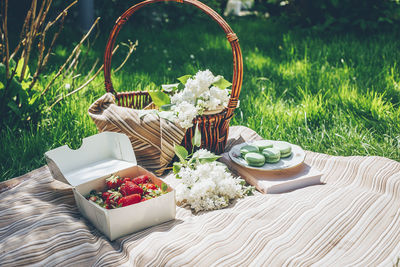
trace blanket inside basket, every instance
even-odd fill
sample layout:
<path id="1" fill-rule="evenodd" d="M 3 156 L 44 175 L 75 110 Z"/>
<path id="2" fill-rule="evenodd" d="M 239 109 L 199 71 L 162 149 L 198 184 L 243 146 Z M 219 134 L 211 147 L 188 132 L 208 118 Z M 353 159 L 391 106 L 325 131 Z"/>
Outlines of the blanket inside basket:
<path id="1" fill-rule="evenodd" d="M 123 133 L 127 135 L 131 142 L 139 165 L 154 172 L 158 175 L 163 174 L 163 169 L 167 167 L 172 160 L 175 154 L 174 149 L 174 144 L 181 144 L 186 131 L 177 124 L 159 117 L 157 114 L 148 114 L 140 118 L 139 114 L 139 110 L 118 106 L 115 102 L 115 98 L 111 93 L 107 93 L 93 103 L 88 110 L 90 118 L 92 118 L 100 132 L 109 131 Z"/>

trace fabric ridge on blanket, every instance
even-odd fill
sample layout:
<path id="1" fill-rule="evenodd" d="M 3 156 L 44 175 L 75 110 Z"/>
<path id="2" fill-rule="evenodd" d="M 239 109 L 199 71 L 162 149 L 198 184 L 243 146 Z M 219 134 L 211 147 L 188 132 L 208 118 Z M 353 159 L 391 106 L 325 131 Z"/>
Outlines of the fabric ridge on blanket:
<path id="1" fill-rule="evenodd" d="M 123 133 L 127 135 L 131 142 L 139 165 L 154 172 L 159 175 L 163 172 L 163 168 L 167 167 L 175 155 L 174 144 L 181 144 L 185 134 L 186 130 L 180 127 L 179 125 L 164 119 L 155 114 L 147 114 L 140 119 L 139 110 L 118 106 L 115 102 L 114 96 L 110 93 L 107 93 L 93 103 L 88 110 L 90 116 L 93 120 L 100 132 L 109 131 Z"/>

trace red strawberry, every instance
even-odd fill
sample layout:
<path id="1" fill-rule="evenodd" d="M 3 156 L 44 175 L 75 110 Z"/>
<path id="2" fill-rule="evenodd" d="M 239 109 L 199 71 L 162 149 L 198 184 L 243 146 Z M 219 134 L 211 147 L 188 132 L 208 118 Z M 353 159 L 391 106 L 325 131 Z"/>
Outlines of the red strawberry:
<path id="1" fill-rule="evenodd" d="M 143 184 L 144 187 L 148 189 L 157 190 L 157 186 L 155 184 L 149 183 L 145 183 L 147 184 Z"/>
<path id="2" fill-rule="evenodd" d="M 134 194 L 140 194 L 140 196 L 143 192 L 143 189 L 136 184 L 132 182 L 128 181 L 120 187 L 120 191 L 122 194 L 122 195 L 126 196 Z"/>
<path id="3" fill-rule="evenodd" d="M 124 178 L 123 181 L 123 183 L 127 183 L 125 182 L 130 181 L 132 180 L 129 178 Z"/>
<path id="4" fill-rule="evenodd" d="M 111 193 L 107 191 L 108 192 L 103 192 L 102 195 L 103 200 L 107 200 L 108 197 Z"/>
<path id="5" fill-rule="evenodd" d="M 147 200 L 148 199 L 145 198 L 141 199 L 140 203 L 141 202 L 143 202 Z"/>
<path id="6" fill-rule="evenodd" d="M 106 201 L 105 201 L 108 206 L 117 206 L 118 202 L 120 199 L 121 197 L 122 199 L 122 194 L 118 192 L 112 192 L 114 193 L 110 193 L 110 195 L 108 197 Z"/>
<path id="7" fill-rule="evenodd" d="M 119 185 L 120 187 L 123 181 L 119 176 L 114 176 L 114 175 L 106 179 L 106 182 L 108 189 L 115 189 L 119 187 Z"/>
<path id="8" fill-rule="evenodd" d="M 149 180 L 149 176 L 147 175 L 142 175 L 137 177 L 131 180 L 133 181 L 133 182 L 137 184 L 143 184 L 148 182 Z"/>
<path id="9" fill-rule="evenodd" d="M 138 203 L 141 201 L 141 196 L 138 194 L 131 194 L 133 195 L 126 196 L 121 198 L 118 202 L 118 206 L 122 206 L 122 207 Z"/>

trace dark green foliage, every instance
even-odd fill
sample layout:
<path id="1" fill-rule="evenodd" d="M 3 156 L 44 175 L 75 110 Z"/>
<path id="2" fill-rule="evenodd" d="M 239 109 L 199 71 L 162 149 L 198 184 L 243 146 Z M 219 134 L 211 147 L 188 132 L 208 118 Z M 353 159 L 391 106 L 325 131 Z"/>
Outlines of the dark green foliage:
<path id="1" fill-rule="evenodd" d="M 6 66 L 2 63 L 0 63 L 0 115 L 1 113 L 0 122 L 0 127 L 3 128 L 7 126 L 16 129 L 26 127 L 28 123 L 35 123 L 38 121 L 40 114 L 40 108 L 37 100 L 40 94 L 41 93 L 33 89 L 29 91 L 29 87 L 31 80 L 31 78 L 28 67 L 23 78 L 20 78 L 22 67 L 22 63 L 19 63 L 16 70 L 16 73 L 9 82 L 6 78 Z M 11 74 L 16 67 L 16 63 L 13 61 L 10 62 L 10 72 Z"/>
<path id="2" fill-rule="evenodd" d="M 153 22 L 166 23 L 170 22 L 181 23 L 188 20 L 197 19 L 203 17 L 200 11 L 196 8 L 187 4 L 183 4 L 172 2 L 166 2 L 164 3 L 157 3 L 149 5 L 136 12 L 134 16 L 142 23 L 148 23 Z M 142 1 L 140 0 L 129 1 L 119 0 L 110 0 L 106 1 L 100 0 L 95 0 L 95 8 L 96 16 L 101 16 L 103 25 L 113 25 L 116 20 L 122 13 L 133 5 Z M 217 13 L 222 14 L 226 4 L 227 0 L 202 0 L 203 3 L 214 9 Z"/>
<path id="3" fill-rule="evenodd" d="M 400 1 L 396 0 L 303 0 L 258 0 L 258 8 L 277 14 L 283 15 L 286 19 L 294 24 L 304 26 L 314 26 L 320 30 L 340 30 L 344 31 L 353 30 L 371 30 L 384 29 L 390 27 L 397 27 L 400 22 Z"/>

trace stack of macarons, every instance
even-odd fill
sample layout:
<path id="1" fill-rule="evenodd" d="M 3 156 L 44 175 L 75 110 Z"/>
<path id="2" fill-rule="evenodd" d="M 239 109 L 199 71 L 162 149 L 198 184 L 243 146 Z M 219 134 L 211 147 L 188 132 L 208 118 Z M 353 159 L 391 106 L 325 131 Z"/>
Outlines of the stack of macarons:
<path id="1" fill-rule="evenodd" d="M 248 165 L 256 167 L 262 167 L 266 163 L 275 163 L 279 162 L 281 158 L 285 158 L 289 157 L 292 153 L 292 148 L 290 144 L 286 142 L 282 141 L 277 141 L 273 142 L 266 140 L 259 140 L 247 145 L 241 147 L 240 151 L 242 158 L 244 158 Z"/>

